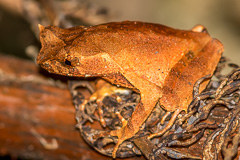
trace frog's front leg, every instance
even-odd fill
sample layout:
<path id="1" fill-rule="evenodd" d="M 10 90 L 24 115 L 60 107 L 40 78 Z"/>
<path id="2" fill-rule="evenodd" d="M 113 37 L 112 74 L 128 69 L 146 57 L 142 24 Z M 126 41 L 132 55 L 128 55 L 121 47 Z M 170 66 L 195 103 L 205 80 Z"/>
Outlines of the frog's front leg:
<path id="1" fill-rule="evenodd" d="M 135 87 L 140 91 L 141 99 L 140 103 L 137 105 L 132 115 L 127 124 L 123 125 L 121 129 L 111 131 L 110 133 L 104 133 L 97 136 L 101 137 L 109 135 L 118 137 L 118 140 L 114 148 L 112 153 L 112 157 L 115 158 L 116 156 L 117 151 L 120 145 L 126 140 L 134 136 L 139 130 L 142 125 L 148 117 L 150 114 L 161 96 L 161 92 L 160 87 L 144 79 L 139 78 L 137 75 L 131 74 L 128 75 L 124 74 L 125 78 Z"/>
<path id="2" fill-rule="evenodd" d="M 136 107 L 136 108 L 128 122 L 125 126 L 123 125 L 121 129 L 111 131 L 109 135 L 118 137 L 118 140 L 115 146 L 114 147 L 112 154 L 112 157 L 115 158 L 116 156 L 117 151 L 120 145 L 126 140 L 134 136 L 139 130 L 142 125 L 145 121 L 151 112 L 152 110 L 153 109 L 147 110 L 148 107 L 155 108 L 154 107 L 158 100 L 156 97 L 155 103 L 147 104 L 143 102 L 140 102 Z M 143 97 L 142 99 L 144 99 Z M 147 107 L 145 107 L 146 105 Z"/>
<path id="3" fill-rule="evenodd" d="M 90 114 L 85 113 L 85 111 L 87 103 L 91 102 L 96 101 L 97 105 L 97 111 L 99 115 L 99 120 L 102 126 L 105 127 L 106 125 L 105 121 L 103 117 L 103 113 L 102 108 L 103 103 L 102 102 L 105 97 L 114 94 L 118 93 L 128 95 L 132 91 L 126 88 L 120 88 L 116 86 L 114 86 L 102 79 L 100 79 L 95 82 L 90 83 L 89 81 L 70 81 L 69 84 L 69 89 L 70 89 L 73 100 L 74 106 L 75 104 L 76 109 L 80 111 L 81 116 L 80 116 L 82 119 L 76 121 L 80 121 L 78 122 L 85 123 L 87 119 L 88 121 L 93 122 L 93 119 L 92 119 Z M 79 98 L 79 94 L 77 90 L 78 87 L 83 87 L 89 89 L 89 90 L 92 94 L 91 96 L 85 99 L 84 100 Z M 121 101 L 121 98 L 119 96 L 115 96 L 118 101 Z M 95 83 L 95 87 L 93 89 L 93 87 Z M 121 117 L 120 115 L 117 116 Z"/>
<path id="4" fill-rule="evenodd" d="M 97 110 L 97 111 L 99 115 L 99 120 L 102 126 L 105 127 L 106 127 L 106 125 L 105 121 L 103 117 L 103 113 L 102 108 L 103 104 L 102 102 L 105 97 L 108 96 L 118 93 L 127 95 L 130 94 L 131 90 L 127 89 L 128 88 L 123 88 L 112 85 L 104 80 L 103 79 L 99 79 L 96 84 L 95 87 L 96 89 L 90 97 L 83 102 L 81 106 L 84 108 L 86 104 L 90 101 L 96 101 L 97 105 L 98 105 Z M 117 96 L 116 95 L 116 99 L 119 101 L 121 101 L 121 98 Z"/>

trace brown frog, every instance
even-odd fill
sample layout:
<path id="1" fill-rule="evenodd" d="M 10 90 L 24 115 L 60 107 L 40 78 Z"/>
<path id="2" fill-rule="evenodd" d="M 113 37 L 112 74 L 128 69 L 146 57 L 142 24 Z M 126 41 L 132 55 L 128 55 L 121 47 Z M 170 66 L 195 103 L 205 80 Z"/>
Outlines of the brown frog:
<path id="1" fill-rule="evenodd" d="M 128 122 L 123 124 L 122 128 L 117 130 L 113 130 L 108 133 L 111 136 L 117 136 L 118 140 L 111 155 L 115 158 L 119 145 L 124 141 L 134 136 L 152 111 L 156 103 L 159 101 L 162 108 L 169 112 L 174 112 L 168 125 L 159 133 L 150 135 L 149 138 L 159 136 L 169 129 L 170 129 L 180 111 L 187 111 L 188 106 L 192 99 L 192 92 L 194 83 L 200 78 L 207 75 L 212 75 L 220 59 L 224 49 L 222 43 L 216 39 L 210 37 L 205 28 L 200 25 L 196 26 L 191 30 L 181 30 L 175 29 L 158 24 L 130 21 L 114 22 L 89 27 L 79 26 L 67 29 L 63 29 L 53 26 L 46 27 L 39 25 L 40 33 L 40 39 L 42 46 L 36 62 L 42 67 L 52 73 L 70 76 L 85 77 L 100 77 L 118 86 L 129 88 L 139 93 L 141 97 L 140 101 Z M 200 87 L 200 92 L 204 89 L 208 83 L 206 80 Z"/>

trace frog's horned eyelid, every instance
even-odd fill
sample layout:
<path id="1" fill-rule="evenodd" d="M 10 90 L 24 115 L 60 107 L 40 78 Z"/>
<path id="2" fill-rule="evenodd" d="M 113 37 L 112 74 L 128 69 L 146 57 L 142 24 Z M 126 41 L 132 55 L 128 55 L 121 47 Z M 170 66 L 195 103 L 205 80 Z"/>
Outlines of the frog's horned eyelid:
<path id="1" fill-rule="evenodd" d="M 42 32 L 45 28 L 43 25 L 39 24 L 38 25 L 39 31 Z"/>
<path id="2" fill-rule="evenodd" d="M 194 32 L 199 32 L 208 33 L 207 29 L 202 25 L 197 25 L 193 27 L 192 30 Z"/>

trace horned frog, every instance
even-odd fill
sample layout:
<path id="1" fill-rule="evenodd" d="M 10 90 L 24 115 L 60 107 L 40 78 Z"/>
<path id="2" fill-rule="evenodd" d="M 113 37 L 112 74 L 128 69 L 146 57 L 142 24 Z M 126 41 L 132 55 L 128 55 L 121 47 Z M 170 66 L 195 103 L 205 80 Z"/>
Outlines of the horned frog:
<path id="1" fill-rule="evenodd" d="M 118 86 L 129 88 L 139 93 L 141 97 L 141 101 L 136 107 L 127 123 L 123 124 L 121 129 L 109 131 L 109 135 L 113 136 L 117 136 L 118 140 L 113 150 L 112 155 L 115 159 L 119 145 L 126 140 L 134 136 L 150 114 L 158 101 L 162 107 L 168 112 L 174 112 L 171 119 L 166 127 L 159 133 L 149 135 L 149 139 L 161 135 L 169 129 L 170 129 L 180 111 L 187 111 L 187 108 L 192 99 L 192 91 L 194 83 L 200 78 L 206 75 L 212 75 L 220 59 L 223 52 L 223 45 L 217 39 L 211 38 L 206 29 L 200 25 L 196 26 L 191 30 L 181 30 L 175 29 L 158 24 L 130 21 L 114 22 L 89 27 L 79 26 L 67 29 L 63 29 L 53 26 L 45 27 L 39 24 L 40 34 L 40 39 L 42 46 L 36 62 L 42 67 L 52 73 L 70 76 L 85 77 L 100 77 Z M 204 89 L 208 83 L 207 81 L 200 85 L 200 92 Z"/>

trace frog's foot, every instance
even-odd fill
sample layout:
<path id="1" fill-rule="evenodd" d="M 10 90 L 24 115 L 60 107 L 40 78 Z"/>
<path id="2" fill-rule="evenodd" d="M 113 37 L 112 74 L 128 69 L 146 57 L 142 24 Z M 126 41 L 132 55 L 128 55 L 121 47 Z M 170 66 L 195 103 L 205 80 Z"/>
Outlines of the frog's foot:
<path id="1" fill-rule="evenodd" d="M 96 100 L 98 106 L 98 110 L 99 120 L 102 126 L 105 127 L 106 127 L 106 123 L 103 117 L 103 108 L 102 110 L 103 103 L 102 102 L 103 98 L 100 98 Z M 121 122 L 123 127 L 124 126 L 127 124 L 127 120 L 126 120 L 121 116 L 120 112 L 116 111 L 115 113 Z"/>
<path id="2" fill-rule="evenodd" d="M 112 157 L 115 158 L 116 158 L 116 154 L 119 147 L 124 141 L 132 137 L 132 135 L 126 133 L 129 133 L 127 132 L 126 131 L 126 127 L 118 129 L 117 130 L 113 130 L 109 132 L 103 132 L 93 136 L 95 137 L 93 138 L 99 139 L 97 138 L 106 137 L 110 137 L 108 136 L 116 137 L 118 138 L 117 142 L 114 147 L 112 153 Z"/>
<path id="3" fill-rule="evenodd" d="M 101 79 L 97 81 L 96 87 L 96 91 L 90 96 L 89 101 L 96 101 L 96 102 L 98 106 L 97 111 L 99 116 L 99 120 L 102 126 L 105 127 L 106 127 L 106 123 L 103 117 L 103 108 L 102 110 L 103 102 L 102 104 L 103 99 L 107 96 L 113 95 L 117 93 L 124 94 L 129 94 L 130 92 L 130 90 L 125 88 L 120 88 L 116 86 L 112 85 L 109 83 Z M 118 102 L 122 101 L 121 100 L 121 99 L 118 95 L 115 96 Z"/>
<path id="4" fill-rule="evenodd" d="M 148 136 L 148 139 L 151 139 L 155 137 L 163 135 L 163 134 L 171 128 L 175 121 L 178 115 L 182 110 L 181 109 L 177 109 L 172 116 L 167 125 L 164 129 L 157 133 L 154 133 Z M 165 116 L 164 116 L 165 118 L 167 117 Z M 166 114 L 168 114 L 167 112 Z"/>
<path id="5" fill-rule="evenodd" d="M 122 128 L 120 129 L 111 131 L 110 134 L 112 136 L 117 136 L 118 138 L 118 140 L 115 146 L 114 147 L 112 154 L 112 157 L 115 158 L 116 156 L 117 151 L 119 147 L 124 141 L 128 139 L 128 137 L 124 136 L 126 134 L 124 134 L 126 129 L 125 128 L 128 122 L 128 121 L 123 118 L 119 112 L 116 112 L 116 113 L 118 117 L 121 121 L 122 125 Z"/>
<path id="6" fill-rule="evenodd" d="M 113 149 L 112 153 L 112 157 L 115 158 L 116 158 L 116 154 L 119 147 L 124 141 L 130 138 L 131 137 L 125 136 L 124 132 L 125 134 L 125 128 L 121 128 L 121 129 L 111 131 L 110 134 L 112 136 L 117 136 L 118 138 L 118 140 Z"/>
<path id="7" fill-rule="evenodd" d="M 116 112 L 117 115 L 120 120 L 121 120 L 122 124 L 122 128 L 115 130 L 113 130 L 109 132 L 103 132 L 96 135 L 93 137 L 97 139 L 101 137 L 109 137 L 107 136 L 117 137 L 118 139 L 118 140 L 113 149 L 112 153 L 112 157 L 115 158 L 116 158 L 116 154 L 119 147 L 124 141 L 132 137 L 133 135 L 128 133 L 131 133 L 126 130 L 128 130 L 127 125 L 128 121 L 123 118 L 119 112 Z"/>

